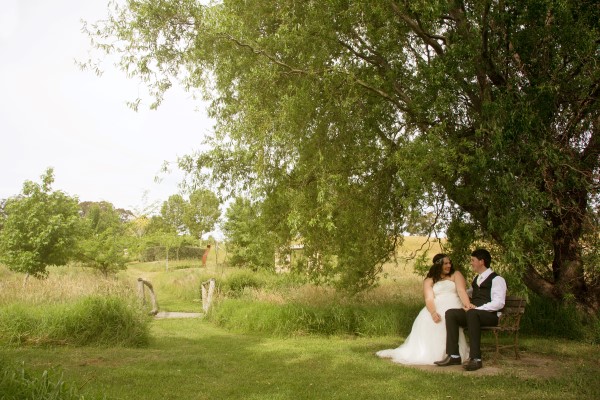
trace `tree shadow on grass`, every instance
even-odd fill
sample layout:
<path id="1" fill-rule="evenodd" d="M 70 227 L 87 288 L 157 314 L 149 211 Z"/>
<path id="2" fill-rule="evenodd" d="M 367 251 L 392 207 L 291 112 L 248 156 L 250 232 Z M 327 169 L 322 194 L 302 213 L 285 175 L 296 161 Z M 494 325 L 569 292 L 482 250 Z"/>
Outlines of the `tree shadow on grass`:
<path id="1" fill-rule="evenodd" d="M 65 377 L 83 387 L 87 394 L 105 393 L 108 398 L 131 399 L 338 399 L 408 398 L 412 399 L 459 398 L 479 398 L 487 395 L 525 399 L 548 398 L 572 398 L 597 394 L 565 379 L 546 378 L 542 385 L 530 379 L 513 379 L 519 376 L 502 366 L 502 371 L 493 375 L 444 372 L 419 368 L 401 366 L 376 357 L 374 353 L 380 349 L 381 340 L 371 339 L 311 337 L 273 338 L 236 334 L 221 329 L 201 320 L 169 321 L 164 320 L 153 325 L 153 340 L 149 347 L 140 349 L 122 348 L 69 348 L 15 349 L 9 352 L 14 360 L 26 359 L 39 369 L 53 363 L 64 370 Z"/>

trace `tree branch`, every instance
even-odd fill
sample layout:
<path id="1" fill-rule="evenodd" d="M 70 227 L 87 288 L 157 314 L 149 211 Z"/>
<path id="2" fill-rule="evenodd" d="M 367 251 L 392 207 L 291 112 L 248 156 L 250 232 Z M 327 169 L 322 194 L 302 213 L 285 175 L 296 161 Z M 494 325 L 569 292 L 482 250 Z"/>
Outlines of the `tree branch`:
<path id="1" fill-rule="evenodd" d="M 434 37 L 423 30 L 418 23 L 407 15 L 402 12 L 396 3 L 392 1 L 390 4 L 392 8 L 396 15 L 406 23 L 411 29 L 415 33 L 428 45 L 433 48 L 436 54 L 440 55 L 444 54 L 444 50 L 442 46 L 437 41 Z"/>
<path id="2" fill-rule="evenodd" d="M 499 86 L 505 86 L 506 82 L 505 78 L 500 74 L 493 62 L 490 55 L 489 48 L 489 24 L 488 19 L 491 6 L 491 2 L 488 1 L 485 8 L 483 15 L 482 22 L 482 58 L 486 67 L 487 75 L 494 85 Z"/>
<path id="3" fill-rule="evenodd" d="M 526 285 L 536 293 L 544 297 L 551 298 L 556 298 L 555 289 L 554 291 L 555 285 L 550 282 L 541 276 L 538 272 L 532 265 L 528 265 L 524 274 L 523 275 L 523 279 Z"/>
<path id="4" fill-rule="evenodd" d="M 355 77 L 351 77 L 354 81 L 356 83 L 366 89 L 374 93 L 375 93 L 394 104 L 398 109 L 402 111 L 407 112 L 409 109 L 397 100 L 393 98 L 390 94 L 380 89 L 376 88 L 372 86 L 366 82 L 360 79 Z"/>
<path id="5" fill-rule="evenodd" d="M 226 33 L 225 34 L 221 34 L 221 36 L 233 42 L 240 47 L 249 49 L 251 51 L 255 54 L 260 55 L 265 57 L 274 63 L 286 69 L 291 73 L 296 74 L 307 75 L 311 75 L 311 72 L 301 69 L 296 68 L 286 63 L 267 53 L 266 51 L 257 49 L 250 45 L 251 44 L 244 43 L 230 35 Z"/>

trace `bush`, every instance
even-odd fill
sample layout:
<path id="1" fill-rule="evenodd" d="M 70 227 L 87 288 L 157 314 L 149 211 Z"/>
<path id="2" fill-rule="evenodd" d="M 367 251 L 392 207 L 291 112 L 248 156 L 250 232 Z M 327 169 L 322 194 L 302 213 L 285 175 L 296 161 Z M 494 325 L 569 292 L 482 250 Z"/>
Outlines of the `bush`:
<path id="1" fill-rule="evenodd" d="M 238 297 L 242 295 L 245 289 L 249 288 L 252 289 L 258 289 L 267 286 L 267 280 L 262 276 L 253 272 L 244 270 L 240 270 L 227 276 L 226 279 L 221 282 L 220 288 L 223 293 L 230 297 Z"/>
<path id="2" fill-rule="evenodd" d="M 72 303 L 43 306 L 25 306 L 17 304 L 13 304 L 3 308 L 0 312 L 0 341 L 10 344 L 19 345 L 35 344 L 39 345 L 50 344 L 95 345 L 132 346 L 136 347 L 146 345 L 149 340 L 149 317 L 145 315 L 142 309 L 126 299 L 117 297 L 89 296 L 78 300 Z"/>
<path id="3" fill-rule="evenodd" d="M 223 299 L 210 312 L 208 316 L 209 320 L 223 327 L 246 333 L 270 334 L 279 336 L 305 334 L 330 335 L 354 335 L 367 336 L 390 335 L 408 335 L 415 318 L 423 304 L 403 304 L 371 305 L 345 304 L 338 302 L 316 305 L 311 305 L 296 303 L 277 304 L 244 299 Z"/>
<path id="4" fill-rule="evenodd" d="M 522 318 L 521 323 L 521 333 L 535 335 L 545 337 L 552 337 L 576 340 L 585 340 L 597 343 L 600 342 L 600 322 L 598 318 L 590 318 L 589 315 L 584 315 L 574 304 L 563 302 L 554 301 L 534 294 L 529 294 L 529 301 L 525 313 Z"/>

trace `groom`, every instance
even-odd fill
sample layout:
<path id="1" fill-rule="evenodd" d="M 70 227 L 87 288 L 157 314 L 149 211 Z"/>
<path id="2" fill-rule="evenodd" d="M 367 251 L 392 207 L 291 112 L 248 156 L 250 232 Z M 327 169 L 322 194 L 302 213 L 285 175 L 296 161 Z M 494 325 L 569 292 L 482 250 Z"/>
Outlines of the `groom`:
<path id="1" fill-rule="evenodd" d="M 459 334 L 459 327 L 467 327 L 470 346 L 470 361 L 463 366 L 468 371 L 473 371 L 482 368 L 480 344 L 482 326 L 497 326 L 499 317 L 499 312 L 504 306 L 507 288 L 505 280 L 490 269 L 491 261 L 491 254 L 486 249 L 477 249 L 471 253 L 471 265 L 474 271 L 478 274 L 472 283 L 471 303 L 460 309 L 450 309 L 445 312 L 446 330 L 446 351 L 447 357 L 443 360 L 434 362 L 439 366 L 459 365 L 463 362 L 460 357 L 458 344 Z"/>

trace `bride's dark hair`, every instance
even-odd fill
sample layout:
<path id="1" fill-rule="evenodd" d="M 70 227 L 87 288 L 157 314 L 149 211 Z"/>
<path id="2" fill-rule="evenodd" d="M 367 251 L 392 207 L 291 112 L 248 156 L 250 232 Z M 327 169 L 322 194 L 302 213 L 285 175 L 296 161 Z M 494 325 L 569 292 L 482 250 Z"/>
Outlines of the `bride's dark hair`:
<path id="1" fill-rule="evenodd" d="M 443 253 L 438 253 L 433 258 L 433 264 L 428 273 L 426 278 L 432 278 L 434 284 L 442 279 L 443 270 L 444 258 L 449 257 Z M 451 266 L 449 273 L 450 277 L 455 271 L 451 261 L 450 260 Z"/>

